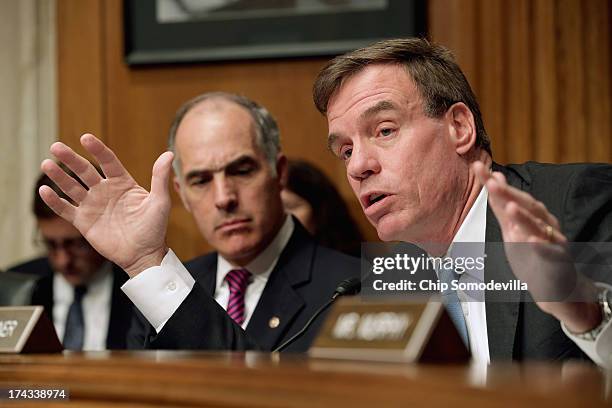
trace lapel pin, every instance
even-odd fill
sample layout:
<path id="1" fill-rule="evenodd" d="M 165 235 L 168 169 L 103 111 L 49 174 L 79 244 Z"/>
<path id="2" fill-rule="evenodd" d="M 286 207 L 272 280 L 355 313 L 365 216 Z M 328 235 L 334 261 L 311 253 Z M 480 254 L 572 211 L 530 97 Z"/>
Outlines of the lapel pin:
<path id="1" fill-rule="evenodd" d="M 269 323 L 269 327 L 273 329 L 278 327 L 280 323 L 280 321 L 279 317 L 275 316 L 271 318 L 270 317 Z"/>

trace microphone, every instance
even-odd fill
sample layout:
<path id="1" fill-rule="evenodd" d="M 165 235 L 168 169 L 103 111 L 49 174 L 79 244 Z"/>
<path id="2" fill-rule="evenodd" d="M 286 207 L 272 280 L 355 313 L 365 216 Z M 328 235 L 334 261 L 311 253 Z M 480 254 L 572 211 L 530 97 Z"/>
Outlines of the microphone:
<path id="1" fill-rule="evenodd" d="M 349 278 L 342 281 L 338 286 L 332 296 L 332 299 L 342 296 L 349 295 L 354 295 L 359 293 L 361 289 L 361 280 L 357 278 Z"/>
<path id="2" fill-rule="evenodd" d="M 302 336 L 312 324 L 318 316 L 330 306 L 337 298 L 348 295 L 354 295 L 359 293 L 361 289 L 361 280 L 357 278 L 349 278 L 342 281 L 335 290 L 330 300 L 326 302 L 323 306 L 321 306 L 307 322 L 303 328 L 289 339 L 272 351 L 275 352 L 279 352 L 284 350 Z"/>

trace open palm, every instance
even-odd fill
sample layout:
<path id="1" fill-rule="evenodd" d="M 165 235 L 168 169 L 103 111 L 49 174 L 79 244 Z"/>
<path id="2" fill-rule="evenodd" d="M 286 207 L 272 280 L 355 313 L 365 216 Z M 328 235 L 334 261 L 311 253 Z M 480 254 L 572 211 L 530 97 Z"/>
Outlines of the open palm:
<path id="1" fill-rule="evenodd" d="M 40 191 L 41 197 L 54 212 L 75 226 L 94 248 L 103 256 L 119 265 L 132 276 L 153 265 L 158 265 L 166 250 L 165 239 L 170 203 L 167 182 L 171 167 L 172 153 L 167 152 L 161 155 L 154 165 L 150 193 L 136 183 L 113 152 L 92 134 L 86 134 L 81 137 L 81 144 L 98 162 L 104 173 L 104 179 L 89 162 L 62 143 L 56 143 L 50 147 L 51 153 L 68 167 L 87 185 L 88 190 L 67 174 L 53 161 L 47 159 L 41 166 L 43 170 L 74 203 L 61 199 L 49 186 L 43 186 Z"/>

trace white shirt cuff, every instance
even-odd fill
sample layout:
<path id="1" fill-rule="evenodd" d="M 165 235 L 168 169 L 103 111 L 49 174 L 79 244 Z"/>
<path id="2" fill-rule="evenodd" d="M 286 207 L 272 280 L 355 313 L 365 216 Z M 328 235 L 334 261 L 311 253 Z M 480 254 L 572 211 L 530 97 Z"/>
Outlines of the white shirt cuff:
<path id="1" fill-rule="evenodd" d="M 568 330 L 565 325 L 561 323 L 562 330 L 573 342 L 577 344 L 580 349 L 594 362 L 601 367 L 608 369 L 612 368 L 612 320 L 609 320 L 601 331 L 593 341 L 585 340 L 578 337 Z M 612 289 L 610 285 L 597 282 L 596 285 L 603 288 Z"/>
<path id="2" fill-rule="evenodd" d="M 147 269 L 127 281 L 121 288 L 128 297 L 156 330 L 159 334 L 165 324 L 175 312 L 192 290 L 195 280 L 180 261 L 171 249 L 170 249 L 163 259 L 160 266 L 155 266 Z"/>

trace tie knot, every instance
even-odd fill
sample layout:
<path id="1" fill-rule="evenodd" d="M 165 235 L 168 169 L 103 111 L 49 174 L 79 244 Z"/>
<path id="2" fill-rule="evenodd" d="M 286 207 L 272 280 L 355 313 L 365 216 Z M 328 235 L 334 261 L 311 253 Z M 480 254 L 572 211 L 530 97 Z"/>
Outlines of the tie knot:
<path id="1" fill-rule="evenodd" d="M 225 279 L 228 283 L 230 291 L 230 293 L 244 293 L 246 288 L 248 285 L 251 273 L 245 269 L 233 269 L 226 274 Z"/>
<path id="2" fill-rule="evenodd" d="M 74 286 L 74 301 L 80 301 L 86 293 L 87 291 L 87 286 L 84 285 Z"/>

